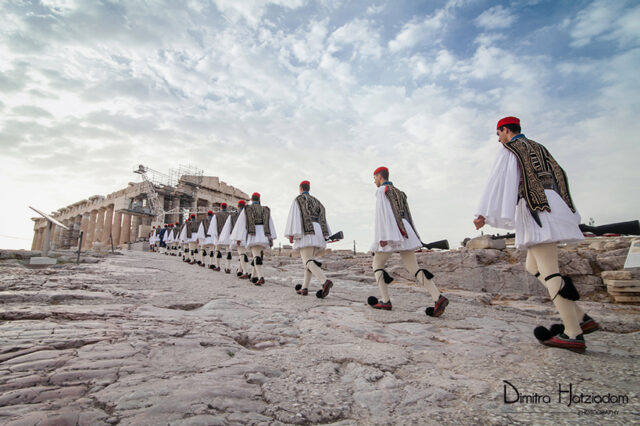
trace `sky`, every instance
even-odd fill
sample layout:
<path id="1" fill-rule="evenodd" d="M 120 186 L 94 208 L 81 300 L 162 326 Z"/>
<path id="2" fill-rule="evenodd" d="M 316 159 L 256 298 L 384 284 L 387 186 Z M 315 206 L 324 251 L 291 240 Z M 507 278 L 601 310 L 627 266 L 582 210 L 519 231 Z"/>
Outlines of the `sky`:
<path id="1" fill-rule="evenodd" d="M 271 207 L 278 234 L 282 236 L 290 205 L 302 180 L 311 180 L 311 192 L 324 203 L 332 231 L 344 230 L 345 241 L 332 247 L 367 251 L 372 243 L 375 194 L 372 173 L 379 165 L 389 167 L 393 184 L 407 194 L 416 226 L 424 243 L 447 238 L 455 248 L 464 237 L 479 236 L 472 223 L 474 211 L 499 147 L 495 130 L 497 120 L 510 114 L 520 118 L 525 136 L 544 144 L 567 172 L 573 199 L 586 224 L 591 217 L 597 225 L 640 218 L 639 176 L 640 90 L 640 3 L 636 1 L 533 0 L 529 1 L 449 0 L 418 1 L 266 0 L 155 1 L 5 0 L 0 2 L 0 159 L 4 203 L 0 213 L 0 248 L 30 248 L 33 228 L 31 205 L 50 212 L 96 194 L 105 195 L 141 178 L 131 172 L 140 164 L 164 172 L 188 163 L 248 193 L 261 192 L 263 204 Z"/>

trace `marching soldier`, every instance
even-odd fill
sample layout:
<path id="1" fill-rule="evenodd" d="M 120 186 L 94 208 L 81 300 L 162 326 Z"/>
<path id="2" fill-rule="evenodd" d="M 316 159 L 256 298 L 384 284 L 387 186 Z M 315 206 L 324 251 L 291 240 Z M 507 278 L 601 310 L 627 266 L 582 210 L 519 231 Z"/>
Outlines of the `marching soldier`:
<path id="1" fill-rule="evenodd" d="M 248 268 L 248 263 L 249 265 L 248 257 L 246 253 L 245 240 L 239 243 L 231 238 L 231 236 L 237 224 L 237 220 L 240 214 L 246 205 L 245 200 L 239 200 L 237 205 L 238 211 L 229 215 L 221 233 L 220 239 L 223 241 L 228 241 L 229 243 L 228 247 L 230 252 L 235 248 L 237 249 L 239 257 L 239 267 L 236 275 L 241 279 L 249 279 Z"/>
<path id="2" fill-rule="evenodd" d="M 403 263 L 408 272 L 415 277 L 417 283 L 425 287 L 430 294 L 434 302 L 434 306 L 426 308 L 425 312 L 427 316 L 438 317 L 442 315 L 449 302 L 447 298 L 442 296 L 433 282 L 433 274 L 426 269 L 419 268 L 414 250 L 423 247 L 415 228 L 409 208 L 406 195 L 395 187 L 389 180 L 389 170 L 385 167 L 380 167 L 374 171 L 374 182 L 378 188 L 376 192 L 375 237 L 371 250 L 374 254 L 373 265 L 374 274 L 380 290 L 381 299 L 370 296 L 367 302 L 375 309 L 391 310 L 392 306 L 388 290 L 388 284 L 394 280 L 384 269 L 386 262 L 393 253 L 399 253 Z"/>
<path id="3" fill-rule="evenodd" d="M 199 255 L 197 263 L 202 267 L 206 267 L 208 255 L 211 251 L 212 239 L 207 233 L 209 226 L 213 216 L 213 211 L 209 210 L 207 213 L 207 217 L 200 222 L 199 225 L 197 234 Z"/>
<path id="4" fill-rule="evenodd" d="M 238 218 L 235 226 L 231 235 L 231 239 L 237 241 L 238 244 L 246 240 L 245 247 L 251 251 L 256 272 L 252 278 L 252 282 L 257 285 L 261 285 L 265 283 L 263 271 L 263 250 L 270 248 L 273 244 L 273 240 L 277 238 L 274 224 L 268 207 L 260 205 L 260 194 L 256 192 L 252 194 L 252 203 L 243 209 Z"/>
<path id="5" fill-rule="evenodd" d="M 304 296 L 308 295 L 308 287 L 313 274 L 322 284 L 322 289 L 315 294 L 319 298 L 325 298 L 333 285 L 332 281 L 327 279 L 320 267 L 321 263 L 315 257 L 326 248 L 326 239 L 331 233 L 326 219 L 325 208 L 319 200 L 309 194 L 310 188 L 310 182 L 305 180 L 299 184 L 299 194 L 292 203 L 286 224 L 285 235 L 293 245 L 294 250 L 299 250 L 304 267 L 304 277 L 303 284 L 296 285 L 297 293 Z"/>
<path id="6" fill-rule="evenodd" d="M 562 348 L 581 353 L 586 351 L 584 335 L 599 329 L 599 325 L 576 304 L 579 294 L 570 277 L 561 275 L 559 270 L 557 244 L 580 241 L 584 238 L 579 226 L 581 219 L 573 203 L 569 190 L 567 175 L 545 147 L 521 134 L 520 119 L 514 117 L 506 117 L 497 122 L 497 139 L 502 145 L 483 194 L 473 222 L 478 230 L 486 224 L 497 228 L 515 229 L 516 248 L 527 248 L 526 270 L 537 278 L 546 288 L 564 324 L 551 326 L 551 331 L 541 326 L 534 329 L 534 335 L 543 345 Z"/>
<path id="7" fill-rule="evenodd" d="M 215 265 L 212 269 L 216 271 L 220 271 L 220 260 L 222 257 L 222 251 L 225 247 L 225 244 L 220 242 L 220 234 L 229 215 L 227 210 L 228 204 L 223 202 L 220 206 L 221 210 L 215 214 L 210 224 L 208 233 L 212 236 L 215 246 Z M 224 272 L 228 273 L 231 271 L 226 268 Z"/>

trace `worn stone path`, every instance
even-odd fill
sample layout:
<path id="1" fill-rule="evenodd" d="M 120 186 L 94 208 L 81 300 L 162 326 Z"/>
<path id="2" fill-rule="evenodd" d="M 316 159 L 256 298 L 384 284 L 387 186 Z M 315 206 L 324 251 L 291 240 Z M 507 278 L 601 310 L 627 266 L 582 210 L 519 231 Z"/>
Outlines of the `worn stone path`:
<path id="1" fill-rule="evenodd" d="M 444 291 L 452 302 L 442 318 L 425 317 L 424 308 L 432 303 L 425 290 L 403 284 L 390 287 L 394 311 L 374 311 L 364 303 L 368 295 L 377 295 L 377 288 L 368 282 L 338 278 L 327 300 L 316 299 L 317 282 L 307 297 L 298 296 L 292 288 L 302 275 L 298 258 L 266 259 L 266 285 L 258 287 L 229 275 L 186 264 L 177 259 L 153 253 L 127 252 L 95 264 L 32 270 L 15 263 L 0 266 L 0 424 L 174 424 L 178 425 L 243 424 L 433 424 L 448 423 L 628 424 L 640 422 L 640 310 L 636 307 L 584 301 L 585 308 L 605 329 L 587 336 L 587 355 L 540 346 L 531 334 L 534 325 L 557 322 L 551 303 L 537 296 L 513 301 L 496 295 L 459 290 Z M 558 402 L 558 386 L 577 394 L 624 395 L 628 403 L 597 404 Z M 504 379 L 514 385 L 530 402 L 504 404 Z M 534 394 L 549 395 L 550 402 L 535 401 Z M 506 398 L 515 399 L 515 391 L 509 386 Z"/>

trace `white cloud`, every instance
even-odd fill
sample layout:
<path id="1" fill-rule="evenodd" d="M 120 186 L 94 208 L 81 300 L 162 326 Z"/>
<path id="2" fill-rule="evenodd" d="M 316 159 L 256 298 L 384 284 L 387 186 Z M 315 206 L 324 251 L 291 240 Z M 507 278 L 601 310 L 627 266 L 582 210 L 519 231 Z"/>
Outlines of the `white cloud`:
<path id="1" fill-rule="evenodd" d="M 56 26 L 45 17 L 32 22 L 20 8 L 9 12 L 0 7 L 9 24 L 0 31 L 0 76 L 0 160 L 7 180 L 22 190 L 11 195 L 13 205 L 35 204 L 50 211 L 93 194 L 106 194 L 135 179 L 130 168 L 141 162 L 161 171 L 190 162 L 248 192 L 258 190 L 271 207 L 280 230 L 300 179 L 311 179 L 315 192 L 327 207 L 332 228 L 344 230 L 349 243 L 356 238 L 360 250 L 370 244 L 373 194 L 370 171 L 383 163 L 392 169 L 392 178 L 408 195 L 424 240 L 449 238 L 453 244 L 475 233 L 469 219 L 497 147 L 493 133 L 494 121 L 505 115 L 520 115 L 528 135 L 546 144 L 568 171 L 580 211 L 599 220 L 639 209 L 637 199 L 632 198 L 637 149 L 633 135 L 640 131 L 632 114 L 639 109 L 638 51 L 633 48 L 636 8 L 628 8 L 619 18 L 617 28 L 576 36 L 617 40 L 620 51 L 606 57 L 556 58 L 543 54 L 515 54 L 502 48 L 502 35 L 472 25 L 449 25 L 464 2 L 448 2 L 443 8 L 399 23 L 382 13 L 373 17 L 337 2 L 325 2 L 311 14 L 265 1 L 251 3 L 220 1 L 216 4 L 232 24 L 220 17 L 217 9 L 207 2 L 150 10 L 132 3 L 112 9 L 82 2 L 55 17 Z M 32 234 L 29 213 L 11 209 L 1 212 L 0 223 L 16 224 L 15 232 L 27 238 Z M 29 37 L 34 46 L 46 46 L 46 52 L 11 48 L 11 36 Z M 466 47 L 455 46 L 448 31 L 464 26 Z M 573 94 L 570 90 L 573 75 L 591 83 Z M 558 31 L 558 21 L 549 23 L 548 31 Z M 511 41 L 515 44 L 526 42 L 526 34 Z M 397 35 L 388 35 L 393 28 L 401 28 Z M 104 17 L 107 24 L 93 28 Z"/>
<path id="2" fill-rule="evenodd" d="M 445 24 L 448 12 L 444 9 L 440 9 L 434 14 L 423 19 L 415 19 L 405 24 L 400 32 L 388 44 L 390 51 L 397 52 L 406 49 L 411 48 L 418 43 L 423 41 L 427 41 L 431 44 L 438 40 L 438 32 L 442 30 Z"/>
<path id="3" fill-rule="evenodd" d="M 380 44 L 380 38 L 379 34 L 373 27 L 370 21 L 361 19 L 357 19 L 347 23 L 333 32 L 330 37 L 330 45 L 329 50 L 332 51 L 338 50 L 341 46 L 349 45 L 353 47 L 353 53 L 351 57 L 352 60 L 359 56 L 361 58 L 370 58 L 379 59 L 382 53 L 382 47 Z"/>
<path id="4" fill-rule="evenodd" d="M 592 41 L 601 37 L 604 40 L 611 40 L 623 45 L 630 45 L 637 44 L 640 40 L 640 25 L 638 21 L 640 17 L 640 5 L 632 8 L 624 7 L 630 2 L 624 1 L 611 2 L 604 0 L 596 0 L 584 9 L 580 11 L 574 19 L 567 19 L 564 25 L 569 31 L 572 40 L 571 45 L 578 48 L 588 46 Z"/>
<path id="5" fill-rule="evenodd" d="M 500 5 L 487 9 L 474 20 L 475 24 L 480 27 L 487 30 L 504 29 L 509 27 L 516 22 L 517 18 L 513 11 L 507 9 Z"/>

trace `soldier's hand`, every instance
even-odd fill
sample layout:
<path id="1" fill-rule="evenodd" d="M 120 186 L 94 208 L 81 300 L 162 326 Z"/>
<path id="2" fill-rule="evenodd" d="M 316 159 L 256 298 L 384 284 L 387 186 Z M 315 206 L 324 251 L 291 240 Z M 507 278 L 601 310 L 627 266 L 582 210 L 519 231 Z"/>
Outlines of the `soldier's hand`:
<path id="1" fill-rule="evenodd" d="M 388 242 L 387 244 L 387 241 L 380 241 L 380 246 L 383 247 L 387 246 Z"/>
<path id="2" fill-rule="evenodd" d="M 477 230 L 485 226 L 485 218 L 481 215 L 477 217 L 479 218 L 474 219 L 473 222 Z"/>

